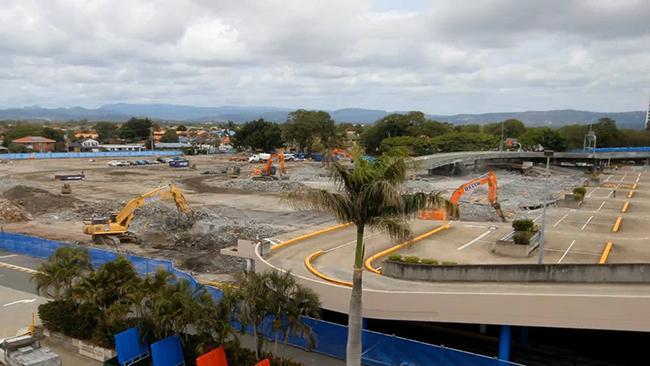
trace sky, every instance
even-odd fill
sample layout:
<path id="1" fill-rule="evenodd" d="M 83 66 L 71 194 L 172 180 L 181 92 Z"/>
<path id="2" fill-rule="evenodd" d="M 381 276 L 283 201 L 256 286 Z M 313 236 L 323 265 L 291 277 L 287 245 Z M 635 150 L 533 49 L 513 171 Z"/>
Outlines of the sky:
<path id="1" fill-rule="evenodd" d="M 438 1 L 356 0 L 156 0 L 0 0 L 0 108 L 38 105 L 48 107 L 95 107 L 112 102 L 167 103 L 203 106 L 240 105 L 334 110 L 349 107 L 382 109 L 391 111 L 418 110 L 435 114 L 447 114 L 559 109 L 576 109 L 611 112 L 647 109 L 650 92 L 650 0 L 442 0 Z"/>

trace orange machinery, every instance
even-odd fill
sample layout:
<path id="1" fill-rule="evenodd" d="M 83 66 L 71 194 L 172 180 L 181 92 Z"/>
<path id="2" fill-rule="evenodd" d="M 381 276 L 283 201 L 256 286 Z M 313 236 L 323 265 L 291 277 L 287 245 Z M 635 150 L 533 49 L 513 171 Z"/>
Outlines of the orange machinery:
<path id="1" fill-rule="evenodd" d="M 280 177 L 284 177 L 287 173 L 285 165 L 285 159 L 283 151 L 276 154 L 272 154 L 266 163 L 263 169 L 256 168 L 253 170 L 253 174 L 252 179 L 259 180 L 269 180 L 278 179 L 276 176 L 276 169 L 273 165 L 274 158 L 278 160 L 280 167 Z"/>
<path id="2" fill-rule="evenodd" d="M 505 222 L 506 220 L 500 205 L 498 202 L 498 188 L 497 179 L 495 173 L 490 170 L 488 173 L 465 183 L 460 186 L 451 194 L 450 201 L 453 204 L 454 208 L 450 213 L 447 209 L 427 210 L 420 211 L 419 218 L 421 219 L 432 220 L 445 220 L 449 218 L 452 219 L 459 219 L 459 214 L 457 205 L 461 197 L 474 191 L 474 190 L 482 185 L 487 184 L 489 189 L 488 195 L 488 199 L 491 205 L 495 210 L 498 216 Z"/>

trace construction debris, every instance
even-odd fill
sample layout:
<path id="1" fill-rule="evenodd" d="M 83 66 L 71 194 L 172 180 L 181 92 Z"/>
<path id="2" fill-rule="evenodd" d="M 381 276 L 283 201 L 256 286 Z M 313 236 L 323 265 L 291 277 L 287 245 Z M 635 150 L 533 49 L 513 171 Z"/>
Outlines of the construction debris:
<path id="1" fill-rule="evenodd" d="M 0 222 L 4 223 L 19 222 L 27 221 L 31 220 L 31 215 L 24 210 L 20 207 L 12 203 L 10 200 L 0 199 Z"/>
<path id="2" fill-rule="evenodd" d="M 42 189 L 23 185 L 17 185 L 3 192 L 3 197 L 11 201 L 12 203 L 21 207 L 30 214 L 35 215 L 73 207 L 75 202 L 72 198 L 54 194 Z"/>
<path id="3" fill-rule="evenodd" d="M 216 183 L 215 186 L 222 188 L 245 191 L 266 192 L 289 192 L 304 189 L 307 185 L 296 181 L 277 180 L 267 181 L 263 181 L 247 179 L 235 179 Z"/>

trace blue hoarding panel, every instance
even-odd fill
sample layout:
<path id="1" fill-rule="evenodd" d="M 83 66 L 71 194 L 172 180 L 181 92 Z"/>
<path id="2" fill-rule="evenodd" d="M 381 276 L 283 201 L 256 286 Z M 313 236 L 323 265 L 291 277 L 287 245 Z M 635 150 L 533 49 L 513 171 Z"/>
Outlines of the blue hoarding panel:
<path id="1" fill-rule="evenodd" d="M 175 366 L 184 365 L 184 359 L 180 339 L 176 334 L 156 342 L 151 345 L 151 353 L 153 362 L 153 366 Z"/>
<path id="2" fill-rule="evenodd" d="M 119 333 L 114 336 L 116 350 L 118 361 L 120 365 L 127 365 L 149 356 L 149 353 L 146 345 L 142 343 L 136 328 L 131 328 Z"/>

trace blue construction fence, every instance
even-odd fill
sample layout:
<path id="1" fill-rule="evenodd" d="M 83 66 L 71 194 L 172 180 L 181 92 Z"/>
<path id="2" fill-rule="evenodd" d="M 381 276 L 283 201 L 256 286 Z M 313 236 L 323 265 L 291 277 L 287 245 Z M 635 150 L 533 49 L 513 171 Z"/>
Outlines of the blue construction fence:
<path id="1" fill-rule="evenodd" d="M 433 345 L 387 334 L 363 330 L 363 364 L 370 366 L 507 366 L 520 366 L 520 364 L 442 346 Z M 313 351 L 339 359 L 345 359 L 347 332 L 347 326 L 311 318 L 304 318 L 305 323 L 312 328 L 316 341 Z M 139 274 L 143 276 L 154 273 L 160 268 L 164 268 L 180 279 L 186 279 L 194 286 L 200 285 L 192 276 L 175 268 L 171 261 L 155 259 L 94 248 L 84 248 L 88 249 L 94 268 L 115 259 L 120 255 L 131 261 Z M 0 231 L 0 250 L 46 259 L 62 246 L 77 246 L 72 244 L 19 234 Z M 263 332 L 268 339 L 276 339 L 272 327 L 272 319 L 266 319 L 262 327 Z M 307 340 L 291 336 L 288 341 L 290 345 L 303 348 L 308 348 Z M 222 296 L 222 292 L 218 289 L 206 287 L 217 302 Z"/>
<path id="2" fill-rule="evenodd" d="M 596 147 L 595 152 L 599 153 L 616 152 L 650 152 L 650 147 L 614 147 L 612 148 L 597 148 Z"/>
<path id="3" fill-rule="evenodd" d="M 99 152 L 56 152 L 34 153 L 16 153 L 0 154 L 0 159 L 13 160 L 49 159 L 89 158 L 96 158 L 139 157 L 172 156 L 182 155 L 184 152 L 177 150 L 146 150 L 144 151 L 121 151 Z"/>

